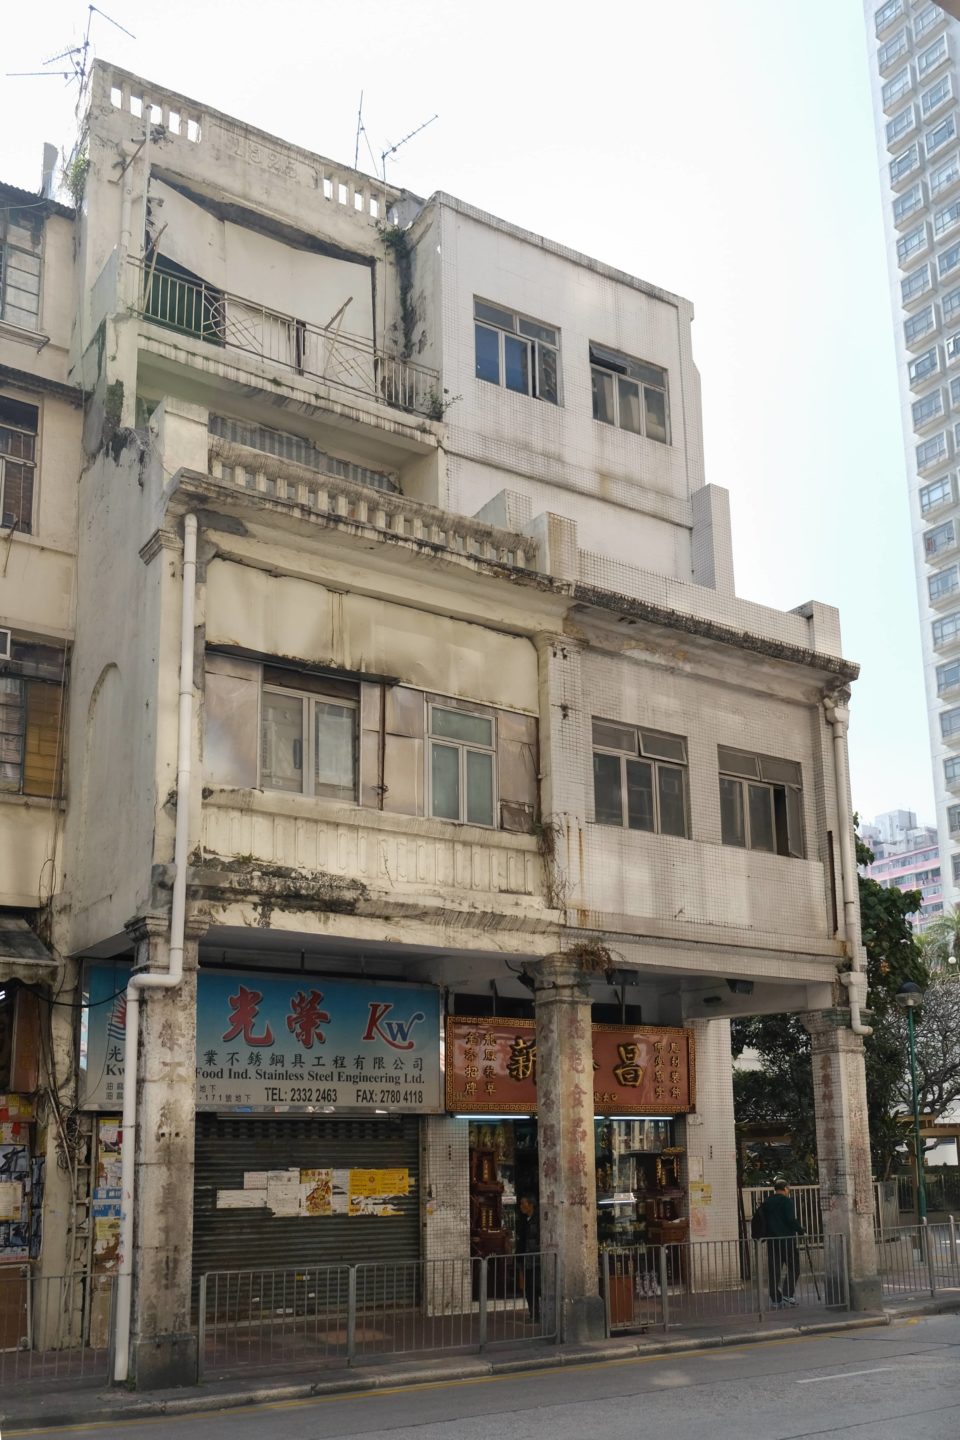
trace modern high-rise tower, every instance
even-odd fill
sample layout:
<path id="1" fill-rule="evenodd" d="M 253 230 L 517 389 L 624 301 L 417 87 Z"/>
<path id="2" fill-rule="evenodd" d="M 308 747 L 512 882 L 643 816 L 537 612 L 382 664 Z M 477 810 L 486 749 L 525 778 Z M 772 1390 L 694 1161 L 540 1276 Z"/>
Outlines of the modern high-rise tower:
<path id="1" fill-rule="evenodd" d="M 960 904 L 960 489 L 960 138 L 960 23 L 932 0 L 865 0 L 873 105 L 879 156 L 917 577 L 926 688 L 945 905 Z"/>

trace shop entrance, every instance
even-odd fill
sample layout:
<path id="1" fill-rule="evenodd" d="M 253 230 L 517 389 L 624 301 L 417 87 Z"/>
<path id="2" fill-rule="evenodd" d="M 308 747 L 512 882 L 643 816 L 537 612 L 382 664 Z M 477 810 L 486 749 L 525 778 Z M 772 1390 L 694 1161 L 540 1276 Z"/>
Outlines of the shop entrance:
<path id="1" fill-rule="evenodd" d="M 676 1124 L 673 1117 L 627 1118 L 597 1116 L 594 1123 L 598 1248 L 608 1250 L 683 1243 L 690 1237 L 682 1148 L 675 1143 Z M 525 1194 L 537 1195 L 539 1184 L 536 1118 L 495 1117 L 469 1120 L 471 1253 L 477 1257 L 515 1253 L 516 1248 L 518 1201 Z"/>

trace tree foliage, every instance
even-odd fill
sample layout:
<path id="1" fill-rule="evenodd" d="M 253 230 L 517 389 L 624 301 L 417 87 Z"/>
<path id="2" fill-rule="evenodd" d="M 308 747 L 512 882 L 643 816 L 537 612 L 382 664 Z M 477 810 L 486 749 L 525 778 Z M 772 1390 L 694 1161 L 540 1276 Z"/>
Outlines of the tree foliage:
<path id="1" fill-rule="evenodd" d="M 867 960 L 869 1022 L 875 1032 L 865 1040 L 868 1109 L 874 1168 L 878 1177 L 886 1177 L 903 1132 L 894 1115 L 903 1103 L 903 1087 L 908 1065 L 904 1023 L 893 996 L 906 979 L 926 986 L 927 970 L 907 917 L 920 908 L 920 892 L 884 888 L 875 880 L 860 875 L 859 884 L 862 934 Z M 737 1123 L 780 1127 L 791 1136 L 793 1158 L 791 1179 L 816 1179 L 816 1146 L 810 1037 L 797 1015 L 781 1014 L 734 1021 L 733 1050 L 738 1057 L 746 1048 L 757 1052 L 761 1068 L 735 1070 L 734 1085 Z M 861 866 L 872 862 L 873 853 L 857 838 L 857 861 Z"/>

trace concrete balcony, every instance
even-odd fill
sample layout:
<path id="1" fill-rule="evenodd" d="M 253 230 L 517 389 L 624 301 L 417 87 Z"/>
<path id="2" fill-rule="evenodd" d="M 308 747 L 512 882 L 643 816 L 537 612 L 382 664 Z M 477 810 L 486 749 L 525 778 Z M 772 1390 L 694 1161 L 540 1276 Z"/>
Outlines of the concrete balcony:
<path id="1" fill-rule="evenodd" d="M 238 296 L 131 261 L 138 273 L 136 314 L 159 329 L 216 352 L 246 356 L 291 379 L 301 377 L 308 382 L 319 382 L 350 397 L 434 420 L 442 419 L 443 407 L 438 373 L 375 347 L 367 339 L 349 333 L 338 326 L 323 328 L 266 308 L 254 300 Z"/>
<path id="2" fill-rule="evenodd" d="M 233 923 L 229 912 L 266 902 L 290 917 L 290 926 L 302 925 L 304 913 L 330 911 L 364 920 L 400 917 L 410 914 L 434 924 L 451 923 L 449 917 L 471 913 L 473 923 L 490 929 L 548 931 L 559 917 L 548 905 L 546 877 L 535 837 L 421 818 L 392 815 L 357 806 L 339 805 L 281 792 L 213 787 L 204 793 L 200 844 L 194 856 L 190 885 L 224 907 L 217 923 Z"/>
<path id="3" fill-rule="evenodd" d="M 440 509 L 401 494 L 391 494 L 256 452 L 210 435 L 208 455 L 209 474 L 224 490 L 237 498 L 256 497 L 259 502 L 280 502 L 281 508 L 300 507 L 322 523 L 374 534 L 381 540 L 400 540 L 448 557 L 503 565 L 515 570 L 537 571 L 539 558 L 537 541 L 532 537 L 499 528 L 476 519 Z"/>

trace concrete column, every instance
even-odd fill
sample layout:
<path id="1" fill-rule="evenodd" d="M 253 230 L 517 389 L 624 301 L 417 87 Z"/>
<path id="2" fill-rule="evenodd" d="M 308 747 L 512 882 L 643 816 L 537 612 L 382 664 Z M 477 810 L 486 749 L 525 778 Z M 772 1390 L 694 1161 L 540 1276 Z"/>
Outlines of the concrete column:
<path id="1" fill-rule="evenodd" d="M 175 989 L 141 992 L 138 1110 L 134 1204 L 133 1310 L 131 1324 L 131 1371 L 138 1389 L 162 1388 L 196 1382 L 197 1352 L 191 1317 L 196 1061 L 197 933 L 188 921 L 182 984 Z M 136 966 L 162 971 L 168 966 L 169 922 L 166 916 L 147 916 L 128 927 L 136 945 Z"/>
<path id="2" fill-rule="evenodd" d="M 685 1118 L 687 1180 L 695 1187 L 703 1184 L 704 1189 L 690 1188 L 690 1237 L 692 1241 L 736 1241 L 739 1237 L 735 1122 L 729 1018 L 685 1019 L 684 1026 L 694 1034 L 696 1074 L 696 1110 Z M 736 1253 L 731 1249 L 732 1264 L 737 1265 Z"/>
<path id="3" fill-rule="evenodd" d="M 445 1115 L 424 1117 L 421 1126 L 421 1174 L 423 1259 L 431 1263 L 426 1267 L 424 1306 L 429 1315 L 457 1314 L 469 1311 L 472 1300 L 472 1273 L 470 1255 L 470 1210 L 469 1123 L 463 1118 Z"/>
<path id="4" fill-rule="evenodd" d="M 846 1237 L 851 1308 L 857 1310 L 875 1309 L 881 1306 L 881 1285 L 878 1278 L 874 1236 L 874 1200 L 869 1139 L 863 1042 L 849 1027 L 849 1011 L 844 1008 L 808 1012 L 801 1017 L 811 1037 L 816 1133 L 824 1234 Z"/>
<path id="5" fill-rule="evenodd" d="M 558 1254 L 561 1339 L 574 1342 L 603 1337 L 604 1313 L 598 1285 L 592 1040 L 590 996 L 576 965 L 563 955 L 553 955 L 529 967 L 535 977 L 537 1065 L 540 1231 L 542 1249 Z M 552 1300 L 544 1284 L 544 1305 Z"/>

